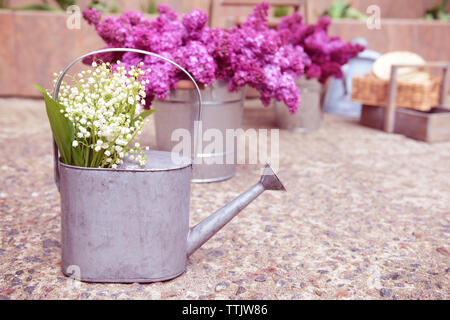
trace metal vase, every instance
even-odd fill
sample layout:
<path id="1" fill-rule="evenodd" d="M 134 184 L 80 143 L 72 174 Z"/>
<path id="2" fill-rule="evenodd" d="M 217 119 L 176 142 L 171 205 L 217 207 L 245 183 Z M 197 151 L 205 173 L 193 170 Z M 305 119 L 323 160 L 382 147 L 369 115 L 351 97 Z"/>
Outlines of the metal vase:
<path id="1" fill-rule="evenodd" d="M 205 87 L 202 91 L 202 123 L 198 133 L 202 135 L 210 129 L 217 129 L 222 133 L 223 141 L 222 145 L 224 149 L 220 152 L 212 153 L 203 153 L 202 150 L 197 150 L 197 156 L 202 163 L 194 163 L 193 170 L 192 182 L 213 182 L 226 180 L 234 176 L 236 171 L 235 163 L 229 164 L 226 163 L 226 158 L 229 153 L 236 154 L 236 142 L 233 150 L 226 150 L 226 129 L 237 129 L 241 127 L 242 120 L 243 106 L 245 95 L 245 87 L 236 92 L 229 92 L 226 81 L 216 81 L 211 85 Z M 194 90 L 177 89 L 171 91 L 165 100 L 156 100 L 153 104 L 158 111 L 154 114 L 155 118 L 155 126 L 157 146 L 159 150 L 171 151 L 180 141 L 172 141 L 172 134 L 176 129 L 183 128 L 189 130 L 191 137 L 194 137 L 194 130 L 193 119 L 197 118 L 196 98 Z M 204 146 L 209 142 L 202 142 L 199 147 Z"/>
<path id="2" fill-rule="evenodd" d="M 295 114 L 291 114 L 287 106 L 282 102 L 274 101 L 275 119 L 276 123 L 279 128 L 304 132 L 314 131 L 320 128 L 322 114 L 321 105 L 321 99 L 322 85 L 315 79 L 309 79 L 301 78 L 296 81 L 300 90 L 301 100 L 301 105 Z"/>
<path id="3" fill-rule="evenodd" d="M 343 65 L 341 69 L 344 76 L 340 79 L 332 77 L 327 89 L 324 99 L 324 111 L 330 113 L 351 117 L 360 118 L 362 108 L 361 103 L 353 102 L 351 98 L 352 92 L 352 80 L 355 75 L 362 75 L 371 72 L 373 63 L 382 54 L 371 50 L 366 49 L 362 52 L 361 52 L 355 57 L 349 60 L 347 64 Z M 363 38 L 354 38 L 351 42 L 360 44 L 367 48 L 369 43 Z"/>

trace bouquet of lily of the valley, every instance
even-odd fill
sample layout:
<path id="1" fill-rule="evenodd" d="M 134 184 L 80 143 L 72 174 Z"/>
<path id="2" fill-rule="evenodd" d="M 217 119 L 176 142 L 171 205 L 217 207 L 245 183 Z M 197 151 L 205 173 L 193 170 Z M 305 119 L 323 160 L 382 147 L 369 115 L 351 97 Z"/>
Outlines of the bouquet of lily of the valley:
<path id="1" fill-rule="evenodd" d="M 143 110 L 146 96 L 145 89 L 146 81 L 143 76 L 151 70 L 142 70 L 142 64 L 128 68 L 120 65 L 120 60 L 114 67 L 107 63 L 92 63 L 93 68 L 79 73 L 76 77 L 72 77 L 73 83 L 63 82 L 60 88 L 58 100 L 56 101 L 50 97 L 48 92 L 38 87 L 45 99 L 47 113 L 54 139 L 58 148 L 62 162 L 69 165 L 84 167 L 107 168 L 116 168 L 123 163 L 124 157 L 135 160 L 142 166 L 146 164 L 146 156 L 142 147 L 136 142 L 132 145 L 136 136 L 140 134 L 144 125 L 144 119 L 156 110 Z"/>

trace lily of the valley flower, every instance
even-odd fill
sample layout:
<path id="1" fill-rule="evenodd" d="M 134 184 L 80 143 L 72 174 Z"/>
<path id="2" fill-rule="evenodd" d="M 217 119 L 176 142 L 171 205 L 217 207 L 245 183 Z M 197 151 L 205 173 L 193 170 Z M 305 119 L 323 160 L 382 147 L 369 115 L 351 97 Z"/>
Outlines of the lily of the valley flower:
<path id="1" fill-rule="evenodd" d="M 124 157 L 131 155 L 142 167 L 146 162 L 146 156 L 138 142 L 132 147 L 128 146 L 141 131 L 144 125 L 144 118 L 138 115 L 143 111 L 142 101 L 145 97 L 145 81 L 142 85 L 142 78 L 149 71 L 140 69 L 141 65 L 128 67 L 118 64 L 113 67 L 108 63 L 102 63 L 92 62 L 93 70 L 83 71 L 73 78 L 75 84 L 71 86 L 64 82 L 61 86 L 58 101 L 64 108 L 61 113 L 72 122 L 75 131 L 72 146 L 84 157 L 85 167 L 116 168 L 123 163 Z"/>

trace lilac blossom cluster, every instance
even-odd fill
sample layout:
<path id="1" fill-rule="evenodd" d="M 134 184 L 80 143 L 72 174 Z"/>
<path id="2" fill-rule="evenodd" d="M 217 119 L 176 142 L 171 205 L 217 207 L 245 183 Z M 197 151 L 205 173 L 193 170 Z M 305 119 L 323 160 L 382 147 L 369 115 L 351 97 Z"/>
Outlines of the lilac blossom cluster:
<path id="1" fill-rule="evenodd" d="M 277 29 L 280 35 L 286 42 L 291 44 L 296 47 L 302 47 L 312 62 L 306 68 L 306 74 L 308 78 L 317 78 L 322 84 L 331 76 L 338 78 L 342 77 L 341 66 L 347 63 L 349 59 L 353 58 L 365 48 L 362 45 L 343 42 L 339 37 L 329 37 L 327 31 L 331 21 L 328 16 L 322 16 L 316 24 L 304 24 L 300 14 L 295 13 L 287 17 L 282 18 Z"/>
<path id="2" fill-rule="evenodd" d="M 134 48 L 153 52 L 161 55 L 178 63 L 194 76 L 197 81 L 204 84 L 211 84 L 214 80 L 214 75 L 217 65 L 207 50 L 207 38 L 209 31 L 205 26 L 208 16 L 199 10 L 195 10 L 188 15 L 184 15 L 182 20 L 178 20 L 178 14 L 167 6 L 163 5 L 158 7 L 159 15 L 156 19 L 152 20 L 145 18 L 142 13 L 130 11 L 118 17 L 107 17 L 101 22 L 102 14 L 94 9 L 87 9 L 83 11 L 83 16 L 89 23 L 94 25 L 97 32 L 107 45 L 106 48 Z M 144 76 L 146 83 L 146 104 L 148 108 L 154 98 L 165 99 L 170 90 L 176 88 L 176 83 L 183 78 L 182 72 L 172 65 L 156 57 L 130 52 L 112 52 L 89 57 L 83 61 L 90 64 L 92 59 L 98 59 L 112 63 L 120 60 L 123 66 L 129 67 L 144 62 L 144 69 L 151 69 Z"/>
<path id="3" fill-rule="evenodd" d="M 209 16 L 200 10 L 195 10 L 179 19 L 178 14 L 165 4 L 158 7 L 159 16 L 153 20 L 147 19 L 139 12 L 127 12 L 119 17 L 108 17 L 101 21 L 103 15 L 95 10 L 85 10 L 82 15 L 89 23 L 94 25 L 97 32 L 109 47 L 134 48 L 154 52 L 176 62 L 192 74 L 199 83 L 209 85 L 218 79 L 227 81 L 229 90 L 234 91 L 246 85 L 256 88 L 260 93 L 262 102 L 267 106 L 272 98 L 284 102 L 294 114 L 300 103 L 300 94 L 294 80 L 302 76 L 310 62 L 302 47 L 288 42 L 280 37 L 277 30 L 269 29 L 267 21 L 269 4 L 263 3 L 258 5 L 242 26 L 229 29 L 212 29 L 206 26 Z M 122 53 L 114 52 L 86 59 L 85 63 L 91 63 L 93 58 L 113 63 L 120 59 L 123 65 L 130 67 L 143 61 L 145 68 L 152 69 L 144 77 L 148 79 L 146 87 L 147 107 L 154 98 L 165 99 L 171 89 L 175 89 L 178 81 L 185 78 L 183 73 L 170 64 L 154 57 L 130 52 Z"/>
<path id="4" fill-rule="evenodd" d="M 247 84 L 259 91 L 263 104 L 267 106 L 272 98 L 283 102 L 288 106 L 291 113 L 295 113 L 300 103 L 300 95 L 295 80 L 303 75 L 305 68 L 309 63 L 309 59 L 304 52 L 302 47 L 293 45 L 282 40 L 277 31 L 269 28 L 267 19 L 269 7 L 267 3 L 261 3 L 240 27 L 234 27 L 228 30 L 216 29 L 212 31 L 214 44 L 212 54 L 219 67 L 215 78 L 227 80 L 229 89 L 232 91 Z"/>

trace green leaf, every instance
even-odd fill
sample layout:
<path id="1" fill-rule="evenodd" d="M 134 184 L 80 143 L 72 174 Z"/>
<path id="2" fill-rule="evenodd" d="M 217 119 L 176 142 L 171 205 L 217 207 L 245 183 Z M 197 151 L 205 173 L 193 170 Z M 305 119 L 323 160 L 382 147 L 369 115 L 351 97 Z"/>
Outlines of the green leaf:
<path id="1" fill-rule="evenodd" d="M 62 162 L 68 164 L 72 164 L 72 142 L 74 138 L 74 130 L 72 122 L 63 115 L 60 110 L 65 108 L 56 101 L 49 96 L 45 90 L 37 86 L 34 86 L 43 94 L 45 101 L 47 114 L 50 124 L 53 135 L 55 141 L 61 156 Z"/>
<path id="2" fill-rule="evenodd" d="M 79 146 L 75 148 L 72 147 L 71 152 L 72 160 L 71 162 L 73 165 L 83 167 L 84 165 L 84 155 L 83 148 L 80 146 Z"/>
<path id="3" fill-rule="evenodd" d="M 157 109 L 153 109 L 149 110 L 145 110 L 138 115 L 138 116 L 134 118 L 134 122 L 135 121 L 139 118 L 145 119 L 147 117 L 157 111 Z"/>
<path id="4" fill-rule="evenodd" d="M 66 10 L 68 7 L 72 5 L 76 5 L 77 0 L 55 0 L 55 1 L 59 6 L 62 10 Z"/>
<path id="5" fill-rule="evenodd" d="M 367 19 L 367 16 L 364 14 L 363 14 L 354 8 L 351 8 L 351 7 L 347 9 L 344 15 L 345 18 L 358 19 L 363 20 Z"/>
<path id="6" fill-rule="evenodd" d="M 349 7 L 350 6 L 349 3 L 345 2 L 337 1 L 339 2 L 334 2 L 331 7 L 328 11 L 330 18 L 338 19 L 343 17 L 345 12 Z"/>
<path id="7" fill-rule="evenodd" d="M 118 13 L 119 11 L 118 4 L 118 0 L 114 0 L 111 5 L 109 11 L 111 13 Z"/>

